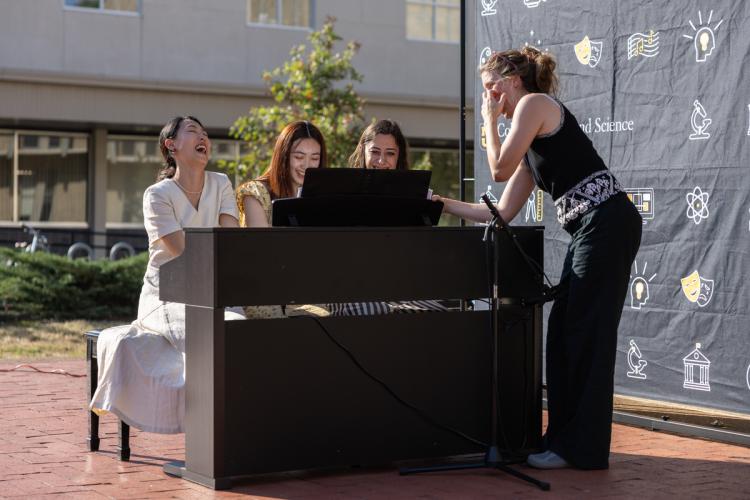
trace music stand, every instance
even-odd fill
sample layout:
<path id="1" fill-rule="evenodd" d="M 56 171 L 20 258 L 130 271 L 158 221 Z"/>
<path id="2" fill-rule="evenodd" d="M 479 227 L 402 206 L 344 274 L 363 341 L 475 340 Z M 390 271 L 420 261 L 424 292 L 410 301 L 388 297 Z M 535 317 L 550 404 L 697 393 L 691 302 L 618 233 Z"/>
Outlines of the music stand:
<path id="1" fill-rule="evenodd" d="M 376 227 L 404 227 L 437 225 L 442 211 L 443 203 L 427 199 L 431 171 L 410 171 L 336 168 L 332 169 L 307 169 L 300 197 L 274 200 L 272 204 L 272 226 L 351 227 L 355 226 Z"/>
<path id="2" fill-rule="evenodd" d="M 395 170 L 351 168 L 318 168 L 306 170 L 300 197 L 305 198 L 315 198 L 329 196 L 361 196 L 365 195 L 397 197 L 419 199 L 426 199 L 432 172 L 424 170 Z"/>

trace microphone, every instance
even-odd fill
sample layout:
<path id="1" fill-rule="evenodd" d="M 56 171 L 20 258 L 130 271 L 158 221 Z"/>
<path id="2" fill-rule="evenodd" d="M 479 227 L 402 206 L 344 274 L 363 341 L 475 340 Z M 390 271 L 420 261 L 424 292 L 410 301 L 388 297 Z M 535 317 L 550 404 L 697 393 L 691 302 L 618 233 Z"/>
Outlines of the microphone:
<path id="1" fill-rule="evenodd" d="M 513 236 L 510 228 L 507 223 L 502 217 L 494 204 L 490 200 L 486 193 L 480 197 L 487 206 L 493 216 L 494 223 L 497 223 L 500 228 L 508 231 Z"/>

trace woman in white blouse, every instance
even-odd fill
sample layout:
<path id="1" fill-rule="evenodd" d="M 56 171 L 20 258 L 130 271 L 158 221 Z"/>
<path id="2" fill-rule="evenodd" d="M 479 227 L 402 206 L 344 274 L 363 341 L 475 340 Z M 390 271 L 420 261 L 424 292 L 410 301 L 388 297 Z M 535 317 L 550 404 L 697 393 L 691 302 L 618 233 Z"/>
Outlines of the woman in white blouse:
<path id="1" fill-rule="evenodd" d="M 149 238 L 149 260 L 139 301 L 138 318 L 131 324 L 101 331 L 97 345 L 99 372 L 98 386 L 89 407 L 99 414 L 111 411 L 127 424 L 148 432 L 165 433 L 183 433 L 185 362 L 185 305 L 159 301 L 159 266 L 183 253 L 185 242 L 184 227 L 238 227 L 238 213 L 232 186 L 226 175 L 205 170 L 211 151 L 211 141 L 199 120 L 191 116 L 171 119 L 160 132 L 159 144 L 166 166 L 159 172 L 158 181 L 145 191 L 143 201 L 144 223 Z M 240 319 L 240 314 L 227 311 L 227 319 Z"/>

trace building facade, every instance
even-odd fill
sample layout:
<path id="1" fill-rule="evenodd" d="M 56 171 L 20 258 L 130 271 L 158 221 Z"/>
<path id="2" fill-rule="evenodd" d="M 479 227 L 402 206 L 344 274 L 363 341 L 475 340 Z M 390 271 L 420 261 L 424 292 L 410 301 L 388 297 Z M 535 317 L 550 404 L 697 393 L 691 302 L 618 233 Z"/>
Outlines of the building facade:
<path id="1" fill-rule="evenodd" d="M 362 43 L 354 64 L 365 80 L 355 88 L 366 100 L 366 116 L 398 120 L 417 155 L 429 152 L 435 169 L 452 168 L 458 185 L 457 154 L 459 123 L 459 0 L 69 0 L 0 0 L 0 245 L 10 245 L 25 238 L 22 224 L 43 228 L 57 252 L 74 241 L 89 241 L 102 252 L 116 239 L 130 239 L 142 248 L 145 244 L 141 210 L 142 191 L 154 180 L 160 161 L 156 138 L 161 126 L 173 115 L 192 114 L 200 117 L 214 140 L 213 161 L 240 158 L 242 145 L 229 137 L 229 126 L 250 108 L 269 103 L 261 74 L 284 63 L 292 46 L 304 43 L 311 30 L 320 28 L 328 16 L 336 16 L 336 31 L 345 39 Z"/>

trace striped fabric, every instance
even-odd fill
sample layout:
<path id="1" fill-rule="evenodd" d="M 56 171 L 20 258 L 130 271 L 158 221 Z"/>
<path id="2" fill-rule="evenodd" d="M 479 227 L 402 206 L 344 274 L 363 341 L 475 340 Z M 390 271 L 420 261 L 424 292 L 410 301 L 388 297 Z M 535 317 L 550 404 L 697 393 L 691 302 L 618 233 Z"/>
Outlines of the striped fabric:
<path id="1" fill-rule="evenodd" d="M 336 303 L 328 304 L 327 308 L 332 316 L 348 316 L 371 315 L 379 315 L 397 313 L 413 313 L 429 311 L 448 311 L 451 309 L 434 300 L 414 300 L 412 301 L 372 302 L 346 303 Z"/>

